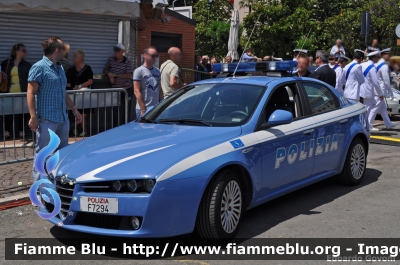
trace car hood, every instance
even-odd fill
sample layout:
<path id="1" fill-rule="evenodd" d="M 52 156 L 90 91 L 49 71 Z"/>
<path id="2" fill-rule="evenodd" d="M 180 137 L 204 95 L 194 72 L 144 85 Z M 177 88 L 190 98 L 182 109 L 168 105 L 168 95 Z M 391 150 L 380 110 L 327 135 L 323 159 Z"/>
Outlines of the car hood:
<path id="1" fill-rule="evenodd" d="M 241 134 L 241 127 L 214 127 L 192 126 L 165 124 L 150 124 L 133 122 L 89 138 L 64 148 L 60 152 L 60 162 L 52 174 L 58 176 L 65 174 L 78 183 L 100 181 L 155 177 L 160 173 L 176 163 L 189 156 L 220 143 L 235 138 Z"/>

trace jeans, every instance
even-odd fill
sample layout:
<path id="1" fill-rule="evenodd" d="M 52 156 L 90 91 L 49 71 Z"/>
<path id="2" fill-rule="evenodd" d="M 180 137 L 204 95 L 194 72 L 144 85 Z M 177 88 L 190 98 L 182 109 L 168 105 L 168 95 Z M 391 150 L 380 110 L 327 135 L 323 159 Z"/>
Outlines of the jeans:
<path id="1" fill-rule="evenodd" d="M 137 110 L 136 108 L 136 117 L 138 120 L 141 116 L 141 110 Z"/>
<path id="2" fill-rule="evenodd" d="M 48 130 L 49 129 L 56 133 L 56 134 L 60 139 L 60 144 L 58 150 L 68 145 L 69 128 L 70 128 L 69 120 L 62 122 L 55 122 L 44 119 L 40 119 L 39 122 L 39 127 L 36 133 L 37 140 L 32 171 L 33 175 L 34 181 L 38 181 L 40 178 L 40 173 L 36 171 L 35 167 L 35 163 L 36 157 L 40 150 L 47 146 L 50 141 L 50 136 Z"/>

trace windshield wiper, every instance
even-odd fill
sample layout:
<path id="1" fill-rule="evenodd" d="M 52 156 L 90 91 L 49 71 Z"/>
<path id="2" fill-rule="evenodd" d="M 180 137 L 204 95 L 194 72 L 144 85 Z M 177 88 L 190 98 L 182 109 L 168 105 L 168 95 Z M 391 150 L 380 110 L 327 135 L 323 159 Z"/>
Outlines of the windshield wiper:
<path id="1" fill-rule="evenodd" d="M 205 122 L 207 121 L 202 120 L 192 119 L 187 119 L 182 118 L 178 119 L 161 119 L 157 121 L 162 122 L 172 122 L 185 123 L 189 123 L 200 124 L 206 126 L 212 126 L 212 124 Z"/>
<path id="2" fill-rule="evenodd" d="M 144 121 L 148 123 L 158 123 L 154 120 L 142 117 L 137 121 L 141 122 L 139 121 Z"/>

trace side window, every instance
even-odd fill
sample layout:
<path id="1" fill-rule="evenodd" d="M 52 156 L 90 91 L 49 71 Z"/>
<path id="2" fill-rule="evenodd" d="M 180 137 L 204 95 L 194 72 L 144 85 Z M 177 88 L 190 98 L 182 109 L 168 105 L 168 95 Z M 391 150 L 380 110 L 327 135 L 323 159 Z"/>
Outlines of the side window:
<path id="1" fill-rule="evenodd" d="M 312 114 L 318 114 L 331 111 L 340 108 L 340 106 L 337 98 L 330 89 L 320 84 L 316 83 L 302 82 L 304 87 L 311 107 Z"/>
<path id="2" fill-rule="evenodd" d="M 295 83 L 291 84 L 283 85 L 274 90 L 269 98 L 264 111 L 265 119 L 263 122 L 268 122 L 269 118 L 275 110 L 284 110 L 292 113 L 294 119 L 302 117 L 300 109 L 300 102 L 298 97 Z"/>

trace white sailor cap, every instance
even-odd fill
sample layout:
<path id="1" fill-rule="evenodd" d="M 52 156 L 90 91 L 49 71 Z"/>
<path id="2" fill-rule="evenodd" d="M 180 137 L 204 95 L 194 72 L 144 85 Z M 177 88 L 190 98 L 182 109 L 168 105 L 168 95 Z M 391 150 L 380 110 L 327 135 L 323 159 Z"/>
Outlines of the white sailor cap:
<path id="1" fill-rule="evenodd" d="M 367 56 L 367 54 L 363 51 L 359 49 L 355 49 L 354 52 L 354 53 L 359 52 L 360 52 L 365 56 Z"/>
<path id="2" fill-rule="evenodd" d="M 296 53 L 302 53 L 307 54 L 308 52 L 308 50 L 302 49 L 294 49 L 293 52 Z"/>
<path id="3" fill-rule="evenodd" d="M 344 59 L 348 61 L 351 59 L 343 55 L 339 57 L 341 58 L 339 59 Z"/>
<path id="4" fill-rule="evenodd" d="M 381 53 L 378 51 L 374 51 L 372 52 L 368 54 L 367 53 L 367 57 L 372 57 L 376 55 L 379 55 Z"/>
<path id="5" fill-rule="evenodd" d="M 385 48 L 387 49 L 383 49 L 380 53 L 390 53 L 391 52 L 391 48 Z"/>

